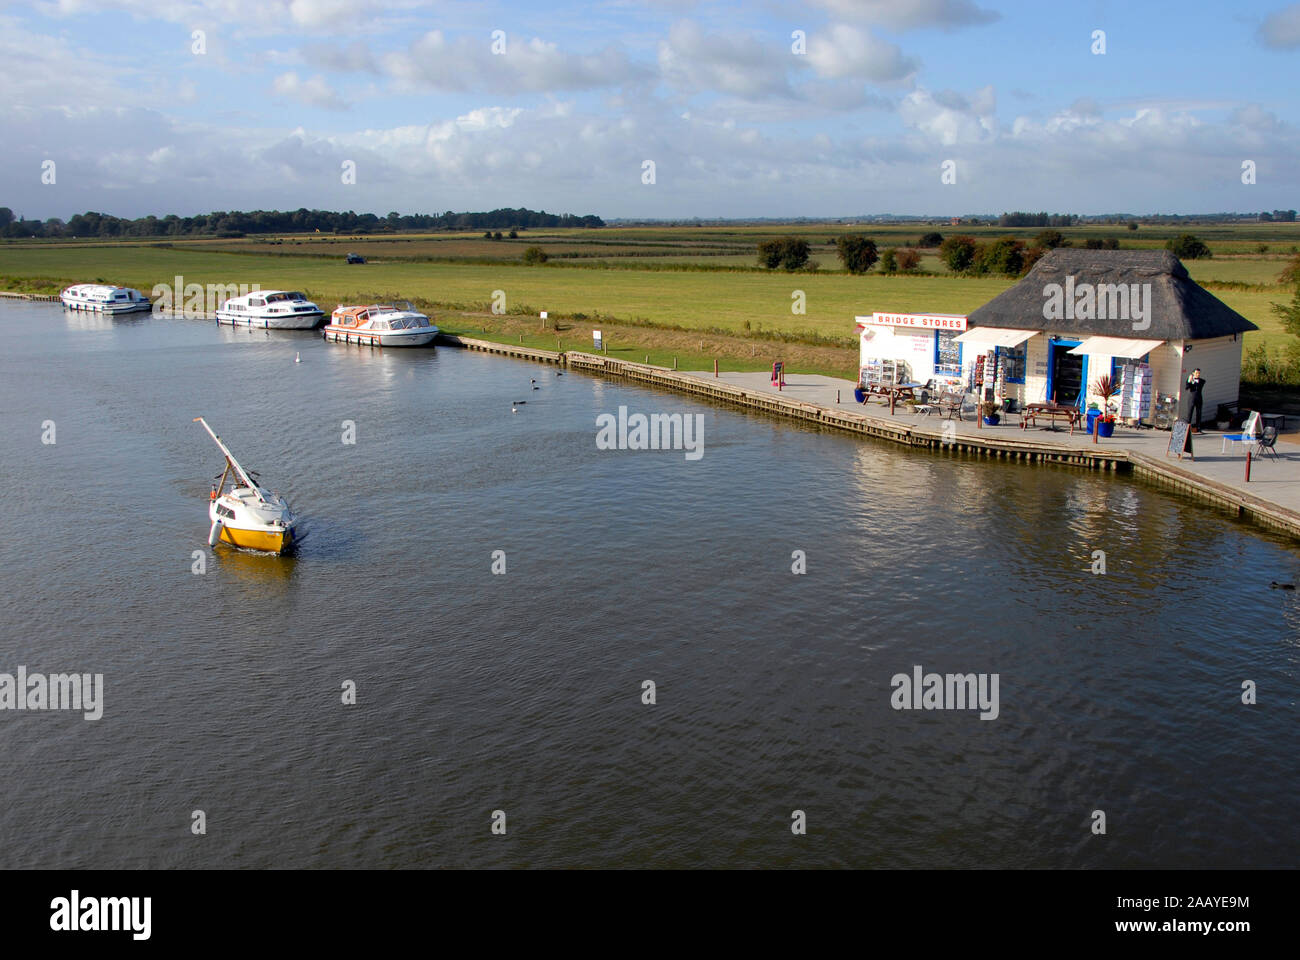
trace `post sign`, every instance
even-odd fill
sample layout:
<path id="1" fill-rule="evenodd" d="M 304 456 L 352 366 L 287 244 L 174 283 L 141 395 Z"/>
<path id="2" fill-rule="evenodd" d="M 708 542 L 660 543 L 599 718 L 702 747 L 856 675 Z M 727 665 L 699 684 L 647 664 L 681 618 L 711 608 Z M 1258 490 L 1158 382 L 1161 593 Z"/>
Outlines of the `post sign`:
<path id="1" fill-rule="evenodd" d="M 602 350 L 603 344 L 602 331 L 598 330 L 593 330 L 592 333 L 594 350 L 598 351 Z"/>

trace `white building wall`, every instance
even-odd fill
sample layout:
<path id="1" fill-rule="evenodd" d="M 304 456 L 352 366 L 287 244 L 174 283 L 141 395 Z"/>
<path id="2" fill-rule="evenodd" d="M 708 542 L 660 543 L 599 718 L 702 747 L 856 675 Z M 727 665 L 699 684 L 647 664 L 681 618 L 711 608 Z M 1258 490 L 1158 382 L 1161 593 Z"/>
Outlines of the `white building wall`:
<path id="1" fill-rule="evenodd" d="M 907 366 L 907 374 L 911 380 L 924 383 L 934 377 L 935 330 L 931 329 L 917 329 L 879 325 L 867 325 L 860 333 L 860 366 L 872 359 L 903 361 Z"/>
<path id="2" fill-rule="evenodd" d="M 1185 415 L 1190 401 L 1186 396 L 1185 382 L 1191 371 L 1199 366 L 1206 383 L 1203 393 L 1203 412 L 1208 421 L 1213 419 L 1219 404 L 1232 404 L 1238 402 L 1243 343 L 1241 335 L 1234 338 L 1230 336 L 1208 340 L 1192 341 L 1192 349 L 1182 355 L 1178 385 L 1181 395 L 1180 415 Z"/>

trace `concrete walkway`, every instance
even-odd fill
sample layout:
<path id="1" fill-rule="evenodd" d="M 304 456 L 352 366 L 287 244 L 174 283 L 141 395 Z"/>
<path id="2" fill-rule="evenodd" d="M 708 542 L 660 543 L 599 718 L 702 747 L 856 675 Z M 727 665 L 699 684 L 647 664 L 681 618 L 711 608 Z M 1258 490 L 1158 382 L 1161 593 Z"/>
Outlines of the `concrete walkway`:
<path id="1" fill-rule="evenodd" d="M 1244 494 L 1274 503 L 1290 511 L 1300 512 L 1300 445 L 1279 440 L 1276 446 L 1278 461 L 1270 457 L 1252 458 L 1250 483 L 1245 482 L 1246 446 L 1232 443 L 1224 453 L 1222 436 L 1217 430 L 1193 434 L 1194 460 L 1167 455 L 1170 433 L 1151 429 L 1134 430 L 1117 425 L 1113 438 L 1096 440 L 1078 428 L 1072 436 L 1067 425 L 1057 423 L 1055 431 L 1043 425 L 1021 430 L 1017 416 L 1006 417 L 998 427 L 978 426 L 969 411 L 962 422 L 944 419 L 937 413 L 928 416 L 909 412 L 900 404 L 891 418 L 888 404 L 875 400 L 862 405 L 853 400 L 855 382 L 812 374 L 788 374 L 783 391 L 773 387 L 769 372 L 721 373 L 720 380 L 749 391 L 782 396 L 833 409 L 852 410 L 880 420 L 906 425 L 910 430 L 941 435 L 946 423 L 954 423 L 958 436 L 1057 444 L 1069 447 L 1120 450 L 1157 461 Z M 707 380 L 714 379 L 711 371 L 691 371 L 687 375 Z"/>

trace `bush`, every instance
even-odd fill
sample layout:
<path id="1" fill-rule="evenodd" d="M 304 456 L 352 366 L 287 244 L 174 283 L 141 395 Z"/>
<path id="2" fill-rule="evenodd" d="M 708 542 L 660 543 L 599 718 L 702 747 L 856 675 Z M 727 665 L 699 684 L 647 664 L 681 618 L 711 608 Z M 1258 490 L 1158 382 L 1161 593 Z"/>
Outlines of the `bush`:
<path id="1" fill-rule="evenodd" d="M 944 240 L 940 247 L 940 258 L 948 268 L 954 272 L 964 272 L 970 269 L 975 257 L 976 242 L 972 236 L 953 236 Z"/>
<path id="2" fill-rule="evenodd" d="M 1048 251 L 1044 248 L 1036 246 L 1032 246 L 1022 250 L 1021 257 L 1022 262 L 1021 266 L 1022 272 L 1027 273 Z"/>
<path id="3" fill-rule="evenodd" d="M 1130 221 L 1127 225 L 1127 229 L 1130 231 L 1137 231 L 1139 228 L 1139 224 L 1134 221 Z"/>
<path id="4" fill-rule="evenodd" d="M 1103 248 L 1102 240 L 1098 238 L 1089 238 L 1085 240 L 1085 249 L 1094 250 L 1098 250 Z"/>
<path id="5" fill-rule="evenodd" d="M 1207 245 L 1197 237 L 1187 232 L 1167 241 L 1164 247 L 1180 259 L 1191 259 L 1212 258 L 1212 253 Z"/>
<path id="6" fill-rule="evenodd" d="M 840 237 L 837 242 L 838 254 L 848 271 L 853 274 L 862 274 L 868 272 L 879 259 L 875 242 L 862 235 L 851 234 Z"/>
<path id="7" fill-rule="evenodd" d="M 1059 230 L 1050 229 L 1039 232 L 1034 238 L 1034 245 L 1040 248 L 1047 249 L 1053 249 L 1064 246 L 1070 246 L 1069 242 Z"/>
<path id="8" fill-rule="evenodd" d="M 910 248 L 899 251 L 897 257 L 898 268 L 905 272 L 913 272 L 918 268 L 921 258 L 919 251 Z"/>
<path id="9" fill-rule="evenodd" d="M 490 230 L 486 230 L 483 235 L 483 239 L 487 239 L 492 240 L 492 233 Z"/>
<path id="10" fill-rule="evenodd" d="M 932 248 L 939 247 L 943 242 L 943 236 L 937 232 L 928 232 L 923 235 L 918 242 L 918 246 L 925 248 Z"/>
<path id="11" fill-rule="evenodd" d="M 1300 255 L 1296 255 L 1290 263 L 1278 277 L 1278 282 L 1283 284 L 1300 283 Z"/>
<path id="12" fill-rule="evenodd" d="M 1112 250 L 1116 250 L 1120 247 L 1118 239 L 1114 238 L 1105 238 L 1102 242 L 1103 249 Z"/>
<path id="13" fill-rule="evenodd" d="M 504 237 L 501 231 L 496 231 L 493 235 L 493 240 L 500 240 Z"/>
<path id="14" fill-rule="evenodd" d="M 880 254 L 879 263 L 881 272 L 887 274 L 892 274 L 897 272 L 898 268 L 898 262 L 897 251 L 893 248 L 887 248 Z"/>
<path id="15" fill-rule="evenodd" d="M 546 263 L 549 258 L 541 246 L 529 246 L 524 252 L 523 257 L 523 263 L 530 265 Z"/>
<path id="16" fill-rule="evenodd" d="M 508 235 L 510 239 L 515 239 L 518 237 L 518 233 L 517 229 L 511 229 Z"/>

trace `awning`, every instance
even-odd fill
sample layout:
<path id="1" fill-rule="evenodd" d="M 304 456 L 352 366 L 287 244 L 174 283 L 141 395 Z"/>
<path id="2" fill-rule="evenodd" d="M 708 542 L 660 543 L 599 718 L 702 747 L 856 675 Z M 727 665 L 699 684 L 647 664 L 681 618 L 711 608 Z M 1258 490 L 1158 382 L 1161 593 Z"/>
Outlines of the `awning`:
<path id="1" fill-rule="evenodd" d="M 1140 358 L 1167 341 L 1160 340 L 1125 339 L 1113 337 L 1095 336 L 1088 338 L 1068 351 L 1070 354 L 1087 356 L 1098 355 L 1125 358 Z"/>
<path id="2" fill-rule="evenodd" d="M 974 327 L 954 338 L 954 342 L 975 347 L 990 347 L 994 346 L 1007 347 L 1017 346 L 1034 336 L 1038 331 L 991 327 Z"/>

